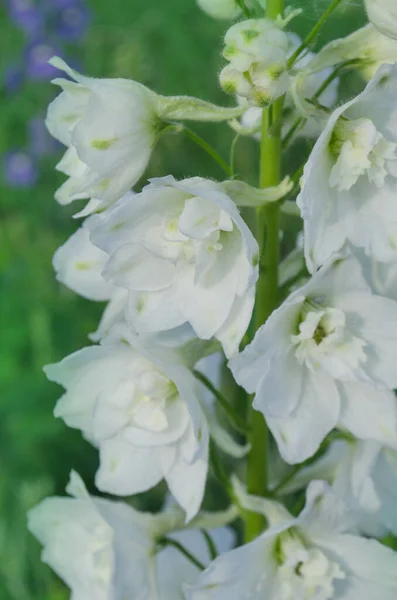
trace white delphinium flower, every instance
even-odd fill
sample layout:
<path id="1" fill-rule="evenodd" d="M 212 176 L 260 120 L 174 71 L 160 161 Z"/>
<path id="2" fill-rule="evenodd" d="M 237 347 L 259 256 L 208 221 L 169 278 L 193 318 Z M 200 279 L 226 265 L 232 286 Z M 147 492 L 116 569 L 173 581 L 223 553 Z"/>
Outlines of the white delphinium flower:
<path id="1" fill-rule="evenodd" d="M 196 580 L 200 570 L 173 547 L 158 547 L 158 543 L 166 534 L 184 544 L 204 565 L 208 565 L 210 559 L 203 535 L 195 530 L 172 533 L 183 527 L 183 515 L 180 510 L 170 508 L 158 514 L 141 513 L 124 503 L 111 501 L 89 495 L 77 473 L 72 473 L 67 490 L 72 497 L 50 497 L 29 512 L 28 527 L 43 545 L 42 560 L 52 567 L 71 589 L 73 600 L 123 600 L 128 597 L 137 600 L 176 600 L 182 597 L 182 584 Z M 218 552 L 223 552 L 233 547 L 233 533 L 225 527 L 210 532 Z"/>
<path id="2" fill-rule="evenodd" d="M 172 349 L 153 348 L 139 340 L 124 326 L 121 333 L 117 331 L 104 340 L 100 346 L 87 347 L 67 357 L 59 363 L 45 367 L 47 376 L 67 389 L 56 405 L 55 416 L 62 417 L 67 425 L 80 429 L 89 441 L 100 449 L 100 465 L 96 478 L 98 489 L 119 495 L 135 494 L 150 489 L 164 478 L 173 496 L 186 512 L 188 521 L 199 511 L 204 492 L 208 465 L 208 426 L 200 405 L 198 383 L 188 369 L 180 363 Z"/>
<path id="3" fill-rule="evenodd" d="M 397 260 L 397 216 L 395 198 L 397 191 L 397 129 L 396 122 L 397 66 L 383 66 L 362 93 L 351 101 L 334 111 L 316 144 L 305 167 L 301 184 L 302 188 L 297 200 L 304 220 L 305 232 L 305 253 L 308 267 L 311 272 L 322 264 L 348 240 L 355 246 L 362 247 L 367 254 L 380 261 L 392 262 Z"/>
<path id="4" fill-rule="evenodd" d="M 62 205 L 81 198 L 92 199 L 81 215 L 105 208 L 118 199 L 135 184 L 146 168 L 153 148 L 160 134 L 173 122 L 182 120 L 217 121 L 227 120 L 242 113 L 242 109 L 219 107 L 198 99 L 186 97 L 164 97 L 156 94 L 141 84 L 134 81 L 123 79 L 98 79 L 86 77 L 73 70 L 57 57 L 50 61 L 52 65 L 66 72 L 74 81 L 58 78 L 53 81 L 64 90 L 49 106 L 46 123 L 51 134 L 69 148 L 57 168 L 70 177 L 57 192 L 56 198 Z"/>
<path id="5" fill-rule="evenodd" d="M 237 18 L 241 13 L 241 8 L 235 0 L 196 0 L 199 7 L 210 16 L 216 19 L 225 20 L 231 20 Z"/>
<path id="6" fill-rule="evenodd" d="M 312 55 L 311 59 L 305 66 L 308 72 L 318 72 L 342 63 L 350 63 L 350 67 L 358 70 L 363 77 L 368 80 L 372 78 L 383 64 L 394 64 L 397 60 L 397 40 L 392 39 L 382 34 L 371 24 L 367 25 L 342 38 L 334 40 L 325 45 L 316 55 Z"/>
<path id="7" fill-rule="evenodd" d="M 88 299 L 97 301 L 110 300 L 115 290 L 114 286 L 104 279 L 102 272 L 108 259 L 108 255 L 93 244 L 90 240 L 90 223 L 91 217 L 55 252 L 53 259 L 53 266 L 56 273 L 57 280 L 65 285 L 78 294 Z"/>
<path id="8" fill-rule="evenodd" d="M 385 35 L 395 39 L 397 39 L 397 6 L 394 0 L 364 0 L 369 19 L 379 31 Z"/>
<path id="9" fill-rule="evenodd" d="M 379 538 L 390 532 L 397 534 L 397 515 L 395 510 L 397 495 L 397 452 L 376 442 L 358 440 L 354 438 L 343 440 L 337 440 L 332 443 L 324 455 L 312 465 L 303 469 L 283 491 L 288 493 L 304 487 L 312 480 L 321 477 L 330 482 L 336 494 L 347 503 L 355 515 L 357 529 L 363 534 Z"/>
<path id="10" fill-rule="evenodd" d="M 352 258 L 332 260 L 316 273 L 306 285 L 292 294 L 258 331 L 252 343 L 230 361 L 229 365 L 237 382 L 250 393 L 255 393 L 254 407 L 263 413 L 284 459 L 290 463 L 299 463 L 313 455 L 326 435 L 337 426 L 344 427 L 358 438 L 378 441 L 386 445 L 397 446 L 397 408 L 394 393 L 390 391 L 397 386 L 397 372 L 395 366 L 395 353 L 397 346 L 397 303 L 373 293 L 365 280 L 357 259 Z"/>
<path id="11" fill-rule="evenodd" d="M 230 62 L 220 73 L 220 83 L 226 93 L 241 96 L 248 99 L 252 105 L 266 106 L 273 100 L 283 95 L 289 87 L 289 76 L 287 70 L 288 38 L 285 32 L 270 19 L 249 19 L 233 25 L 227 32 L 225 36 L 225 48 L 222 55 Z"/>
<path id="12" fill-rule="evenodd" d="M 332 68 L 325 68 L 318 72 L 308 75 L 302 79 L 301 85 L 299 91 L 305 98 L 312 98 L 331 73 Z M 253 106 L 248 108 L 241 118 L 241 124 L 243 128 L 256 132 L 255 137 L 260 138 L 260 132 L 262 116 L 262 108 Z M 295 122 L 300 115 L 295 108 L 294 100 L 289 90 L 287 90 L 284 104 L 283 135 L 287 134 L 290 128 Z M 318 100 L 323 106 L 330 108 L 335 105 L 338 94 L 339 79 L 335 78 L 325 90 L 319 95 Z M 309 117 L 302 128 L 298 129 L 296 135 L 304 137 L 316 137 L 321 133 L 322 129 L 321 123 L 315 119 Z M 308 51 L 294 63 L 294 72 L 298 72 L 306 68 L 315 55 L 313 52 Z M 287 35 L 289 44 L 288 57 L 300 46 L 301 40 L 296 34 L 288 33 Z M 293 73 L 290 74 L 293 82 Z"/>
<path id="13" fill-rule="evenodd" d="M 258 274 L 258 247 L 255 239 L 240 215 L 236 206 L 220 184 L 200 178 L 187 179 L 179 182 L 170 177 L 155 179 L 134 198 L 134 202 L 121 203 L 92 233 L 91 240 L 111 256 L 104 272 L 106 278 L 118 285 L 130 290 L 128 317 L 133 327 L 141 334 L 171 329 L 186 322 L 190 323 L 199 338 L 208 339 L 214 336 L 221 342 L 228 357 L 236 351 L 250 321 L 253 306 L 255 284 Z"/>
<path id="14" fill-rule="evenodd" d="M 349 534 L 350 518 L 344 506 L 324 482 L 316 481 L 308 487 L 306 508 L 295 519 L 280 505 L 278 518 L 270 518 L 270 527 L 254 541 L 220 556 L 201 574 L 195 584 L 186 586 L 186 600 L 245 600 L 304 600 L 311 598 L 318 600 L 360 600 L 364 599 L 391 600 L 397 595 L 397 554 L 376 541 Z"/>

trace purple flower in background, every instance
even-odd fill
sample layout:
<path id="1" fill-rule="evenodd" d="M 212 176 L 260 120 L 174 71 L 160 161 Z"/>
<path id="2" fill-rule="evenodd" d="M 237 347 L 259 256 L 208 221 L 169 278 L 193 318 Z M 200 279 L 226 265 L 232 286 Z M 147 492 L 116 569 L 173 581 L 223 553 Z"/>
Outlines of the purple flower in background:
<path id="1" fill-rule="evenodd" d="M 24 73 L 22 68 L 20 64 L 15 63 L 8 66 L 5 70 L 3 76 L 3 85 L 5 92 L 11 94 L 17 92 L 20 88 L 23 82 L 24 78 Z"/>
<path id="2" fill-rule="evenodd" d="M 29 148 L 30 153 L 36 158 L 40 158 L 51 154 L 57 151 L 58 145 L 54 139 L 49 134 L 45 126 L 44 117 L 36 116 L 30 120 L 28 124 Z"/>
<path id="3" fill-rule="evenodd" d="M 76 5 L 77 2 L 78 4 L 78 0 L 46 0 L 46 4 L 49 6 L 59 10 L 67 8 Z"/>
<path id="4" fill-rule="evenodd" d="M 45 23 L 45 16 L 43 13 L 33 0 L 8 0 L 8 11 L 11 20 L 30 37 L 36 37 L 43 33 Z"/>
<path id="5" fill-rule="evenodd" d="M 25 188 L 29 188 L 36 184 L 38 173 L 34 161 L 30 155 L 23 150 L 15 150 L 7 153 L 4 158 L 3 165 L 3 173 L 5 182 L 11 187 Z"/>
<path id="6" fill-rule="evenodd" d="M 84 36 L 91 20 L 91 14 L 87 7 L 78 2 L 75 2 L 67 7 L 59 13 L 57 20 L 56 31 L 57 36 L 58 36 L 66 41 L 74 41 Z"/>
<path id="7" fill-rule="evenodd" d="M 59 70 L 48 64 L 48 60 L 55 55 L 62 56 L 58 49 L 48 42 L 43 39 L 32 44 L 27 48 L 26 55 L 26 70 L 28 78 L 34 80 L 49 80 L 59 75 Z"/>

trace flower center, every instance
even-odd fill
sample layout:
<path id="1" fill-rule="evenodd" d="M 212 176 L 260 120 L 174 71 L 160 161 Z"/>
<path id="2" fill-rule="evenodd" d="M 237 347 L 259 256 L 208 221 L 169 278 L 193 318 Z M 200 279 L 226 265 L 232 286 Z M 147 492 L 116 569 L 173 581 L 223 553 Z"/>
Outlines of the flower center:
<path id="1" fill-rule="evenodd" d="M 322 551 L 313 547 L 308 547 L 296 531 L 292 530 L 280 535 L 277 541 L 277 552 L 278 572 L 280 584 L 280 593 L 279 600 L 330 600 L 334 594 L 334 580 L 347 577 L 336 562 L 330 561 Z"/>
<path id="2" fill-rule="evenodd" d="M 297 334 L 290 336 L 295 349 L 295 355 L 299 363 L 306 366 L 312 371 L 322 368 L 328 371 L 332 376 L 342 379 L 357 379 L 358 374 L 360 379 L 366 376 L 362 370 L 367 358 L 364 351 L 365 341 L 354 336 L 349 330 L 346 323 L 346 316 L 342 310 L 331 308 L 323 308 L 308 300 L 304 305 L 302 310 Z"/>
<path id="3" fill-rule="evenodd" d="M 176 263 L 194 264 L 200 273 L 203 273 L 211 267 L 216 258 L 216 253 L 223 249 L 223 241 L 228 234 L 234 231 L 233 221 L 229 215 L 214 204 L 203 198 L 193 197 L 186 200 L 182 212 L 178 215 L 165 219 L 160 227 L 155 228 L 149 231 L 145 240 L 145 246 L 156 255 Z"/>
<path id="4" fill-rule="evenodd" d="M 150 431 L 157 432 L 166 430 L 168 426 L 167 410 L 170 403 L 177 395 L 177 390 L 174 383 L 161 373 L 153 370 L 154 371 L 144 371 L 134 378 L 134 384 L 135 384 L 129 411 L 132 423 L 137 426 Z"/>
<path id="5" fill-rule="evenodd" d="M 397 144 L 389 141 L 377 130 L 371 119 L 363 118 L 351 120 L 343 117 L 339 119 L 332 134 L 330 142 L 330 151 L 334 161 L 329 180 L 330 187 L 337 187 L 339 191 L 345 191 L 350 189 L 362 175 L 367 174 L 369 181 L 379 187 L 384 186 L 385 178 L 389 175 L 393 175 L 393 165 L 397 160 Z"/>

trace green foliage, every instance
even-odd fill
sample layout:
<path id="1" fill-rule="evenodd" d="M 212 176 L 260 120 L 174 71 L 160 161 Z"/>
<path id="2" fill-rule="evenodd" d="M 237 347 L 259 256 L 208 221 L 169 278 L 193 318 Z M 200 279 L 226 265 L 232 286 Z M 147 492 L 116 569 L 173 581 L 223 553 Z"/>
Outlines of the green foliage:
<path id="1" fill-rule="evenodd" d="M 52 253 L 76 229 L 76 222 L 71 219 L 74 207 L 61 208 L 53 200 L 54 191 L 63 178 L 53 170 L 56 156 L 42 166 L 39 184 L 32 190 L 12 190 L 0 181 L 0 316 L 1 328 L 0 371 L 0 599 L 5 600 L 63 600 L 69 596 L 63 586 L 39 559 L 39 546 L 26 531 L 26 511 L 47 494 L 62 494 L 71 468 L 76 468 L 92 489 L 97 459 L 96 453 L 76 431 L 69 430 L 51 414 L 61 390 L 47 381 L 42 372 L 42 364 L 56 361 L 87 343 L 87 334 L 95 330 L 103 306 L 79 298 L 54 280 L 51 264 Z M 199 11 L 193 0 L 91 0 L 94 21 L 81 53 L 72 47 L 69 52 L 83 63 L 85 72 L 95 76 L 135 78 L 161 94 L 189 94 L 217 103 L 231 104 L 217 85 L 217 74 L 224 62 L 221 57 L 222 37 L 228 24 L 213 21 Z M 56 94 L 49 84 L 28 83 L 12 98 L 2 95 L 0 115 L 0 153 L 25 143 L 26 122 L 41 109 L 44 116 L 46 104 Z M 177 177 L 200 175 L 222 178 L 221 169 L 186 136 L 165 135 L 156 148 L 146 177 L 172 173 Z M 4 8 L 0 8 L 0 67 L 2 72 L 23 47 L 23 37 L 7 20 Z M 246 180 L 256 184 L 257 148 L 254 140 L 240 139 L 236 151 L 237 171 L 243 173 Z M 234 133 L 225 125 L 200 125 L 193 128 L 206 139 L 227 159 Z M 304 13 L 291 24 L 301 34 L 308 30 L 326 5 L 325 0 L 314 2 L 308 0 Z M 332 30 L 327 29 L 326 38 L 343 35 L 357 25 L 357 13 L 352 9 L 332 19 Z M 301 143 L 290 158 L 291 172 L 309 150 L 308 144 Z M 147 508 L 156 506 L 156 496 L 143 496 L 139 502 Z M 294 8 L 303 4 L 294 0 Z"/>

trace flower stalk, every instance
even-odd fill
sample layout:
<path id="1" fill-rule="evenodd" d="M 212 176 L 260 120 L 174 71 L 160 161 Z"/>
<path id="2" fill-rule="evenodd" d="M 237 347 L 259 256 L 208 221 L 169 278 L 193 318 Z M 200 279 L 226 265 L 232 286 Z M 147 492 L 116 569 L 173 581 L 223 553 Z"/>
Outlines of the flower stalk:
<path id="1" fill-rule="evenodd" d="M 278 299 L 279 273 L 279 242 L 280 214 L 278 202 L 273 204 L 257 209 L 257 238 L 260 250 L 260 272 L 257 286 L 254 322 L 256 331 L 264 324 L 277 305 Z M 281 181 L 281 160 L 282 152 L 281 127 L 284 98 L 280 97 L 269 108 L 263 109 L 262 117 L 259 180 L 259 187 L 264 188 L 276 185 Z M 262 414 L 251 407 L 249 418 L 251 426 L 251 432 L 250 441 L 252 448 L 248 457 L 247 474 L 247 489 L 250 494 L 261 496 L 266 496 L 268 489 L 268 455 L 269 435 L 268 428 Z M 259 513 L 246 513 L 245 524 L 245 538 L 247 542 L 255 538 L 265 526 L 265 517 Z M 267 16 L 272 19 L 283 14 L 283 0 L 270 0 L 267 5 Z"/>

